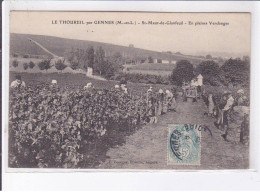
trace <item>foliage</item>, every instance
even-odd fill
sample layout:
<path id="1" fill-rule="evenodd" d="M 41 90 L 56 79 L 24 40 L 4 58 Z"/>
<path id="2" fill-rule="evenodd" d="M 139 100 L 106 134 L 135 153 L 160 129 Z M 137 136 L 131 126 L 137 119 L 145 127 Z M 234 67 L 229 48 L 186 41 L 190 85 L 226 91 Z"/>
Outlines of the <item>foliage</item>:
<path id="1" fill-rule="evenodd" d="M 196 69 L 197 73 L 202 75 L 203 77 L 203 81 L 205 84 L 209 84 L 214 86 L 219 85 L 220 79 L 220 74 L 221 72 L 219 66 L 216 62 L 212 61 L 203 61 L 198 65 Z"/>
<path id="2" fill-rule="evenodd" d="M 62 60 L 60 59 L 56 61 L 55 64 L 56 69 L 62 71 L 67 67 L 65 64 L 65 60 Z"/>
<path id="3" fill-rule="evenodd" d="M 124 142 L 127 134 L 136 130 L 141 124 L 145 124 L 147 119 L 146 112 L 145 99 L 141 96 L 131 96 L 120 91 L 112 89 L 109 90 L 105 89 L 86 91 L 79 89 L 75 91 L 66 88 L 51 87 L 47 85 L 37 85 L 18 89 L 11 89 L 10 93 L 9 132 L 10 143 L 9 146 L 9 163 L 11 167 L 38 167 L 42 168 L 49 167 L 58 167 L 69 168 L 88 167 L 97 165 L 96 160 L 100 160 L 100 154 L 107 151 L 110 146 L 118 145 L 118 142 Z"/>
<path id="4" fill-rule="evenodd" d="M 29 66 L 28 63 L 24 63 L 23 66 L 24 70 L 27 70 Z"/>
<path id="5" fill-rule="evenodd" d="M 86 51 L 82 49 L 72 49 L 72 50 L 66 53 L 67 58 L 71 65 L 71 68 L 75 70 L 75 69 L 79 69 L 79 68 L 83 69 L 87 69 L 88 65 L 88 58 L 87 51 Z"/>
<path id="6" fill-rule="evenodd" d="M 32 70 L 34 68 L 35 64 L 34 62 L 30 61 L 29 64 L 29 66 Z"/>
<path id="7" fill-rule="evenodd" d="M 207 56 L 206 54 L 206 59 L 212 59 L 212 57 L 209 53 Z"/>
<path id="8" fill-rule="evenodd" d="M 99 47 L 96 51 L 95 58 L 94 67 L 93 65 L 93 70 L 95 73 L 99 73 L 101 75 L 105 73 L 105 68 L 103 67 L 105 60 L 105 52 L 102 47 Z"/>
<path id="9" fill-rule="evenodd" d="M 89 46 L 91 47 L 88 47 L 86 53 L 87 51 L 87 63 L 88 67 L 89 67 L 93 68 L 95 57 L 95 52 L 93 46 Z"/>
<path id="10" fill-rule="evenodd" d="M 12 62 L 12 66 L 15 68 L 18 67 L 19 63 L 17 60 L 15 60 Z"/>
<path id="11" fill-rule="evenodd" d="M 230 58 L 232 59 L 227 60 L 221 68 L 225 80 L 224 81 L 228 84 L 235 85 L 239 84 L 243 86 L 248 86 L 249 84 L 250 65 L 248 60 L 241 60 L 240 58 L 234 59 Z"/>
<path id="12" fill-rule="evenodd" d="M 117 75 L 112 79 L 118 80 L 116 81 L 121 81 L 122 79 L 128 81 L 135 83 L 155 84 L 165 84 L 165 85 L 169 84 L 169 78 L 166 76 L 154 75 L 146 74 L 128 73 L 121 73 Z"/>
<path id="13" fill-rule="evenodd" d="M 171 80 L 173 83 L 178 85 L 181 86 L 183 82 L 191 81 L 194 77 L 194 70 L 193 66 L 189 61 L 185 60 L 180 60 L 182 61 L 177 62 L 176 67 L 173 71 L 171 75 Z"/>
<path id="14" fill-rule="evenodd" d="M 152 56 L 149 56 L 148 59 L 148 63 L 153 63 L 153 59 Z"/>
<path id="15" fill-rule="evenodd" d="M 39 66 L 40 70 L 46 70 L 46 71 L 51 68 L 51 59 L 45 59 L 47 60 L 42 60 L 42 61 L 38 63 L 38 68 Z"/>
<path id="16" fill-rule="evenodd" d="M 107 57 L 105 61 L 104 60 L 104 65 L 102 67 L 104 70 L 103 71 L 106 78 L 110 78 L 116 74 L 114 73 L 120 72 L 118 71 L 123 69 L 123 59 L 122 55 L 118 52 L 116 53 L 110 57 Z"/>

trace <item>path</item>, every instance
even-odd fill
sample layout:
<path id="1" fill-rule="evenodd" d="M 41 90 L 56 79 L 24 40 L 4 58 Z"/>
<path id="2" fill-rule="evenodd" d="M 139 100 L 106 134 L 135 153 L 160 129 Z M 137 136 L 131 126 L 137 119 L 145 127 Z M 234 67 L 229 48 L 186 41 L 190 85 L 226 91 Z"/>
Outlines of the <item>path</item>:
<path id="1" fill-rule="evenodd" d="M 61 59 L 63 60 L 64 58 L 60 56 L 56 55 L 50 51 L 42 45 L 36 41 L 30 38 L 27 38 L 28 40 L 32 42 L 38 46 L 46 52 L 54 57 L 54 61 L 57 60 Z M 73 70 L 71 70 L 75 73 L 84 73 L 87 77 L 98 80 L 107 81 L 106 79 L 100 76 L 95 75 L 91 75 L 82 70 L 81 71 Z M 48 73 L 48 71 L 44 72 L 45 71 L 40 70 L 40 72 Z M 14 68 L 14 72 L 16 69 L 17 68 Z M 25 69 L 24 72 L 27 72 Z M 59 72 L 58 69 L 57 72 Z"/>
<path id="2" fill-rule="evenodd" d="M 134 134 L 128 137 L 125 144 L 120 147 L 111 148 L 107 153 L 108 159 L 98 167 L 101 168 L 110 168 L 145 169 L 223 169 L 248 168 L 248 148 L 238 143 L 237 145 L 224 141 L 221 136 L 222 132 L 214 126 L 214 119 L 204 115 L 207 109 L 206 108 L 202 101 L 191 104 L 178 100 L 178 107 L 176 113 L 172 112 L 160 117 L 157 124 L 148 124 Z M 167 166 L 167 123 L 180 124 L 200 124 L 207 125 L 211 130 L 213 135 L 211 138 L 209 132 L 202 131 L 201 166 L 172 166 L 174 165 Z"/>
<path id="3" fill-rule="evenodd" d="M 42 45 L 36 41 L 30 38 L 27 38 L 28 40 L 32 42 L 38 46 L 46 52 L 51 55 L 55 58 L 60 57 L 56 55 L 50 51 Z"/>

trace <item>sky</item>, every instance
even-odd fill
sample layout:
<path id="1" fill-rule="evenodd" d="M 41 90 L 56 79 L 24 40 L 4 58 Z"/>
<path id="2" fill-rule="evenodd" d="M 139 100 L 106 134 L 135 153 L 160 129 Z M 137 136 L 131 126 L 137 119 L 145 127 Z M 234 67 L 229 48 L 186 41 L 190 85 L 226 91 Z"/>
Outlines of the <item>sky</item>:
<path id="1" fill-rule="evenodd" d="M 184 54 L 189 54 L 196 55 L 200 54 L 204 55 L 209 54 L 218 55 L 225 53 L 236 55 L 250 55 L 250 49 L 251 17 L 249 13 L 160 13 L 126 12 L 34 12 L 12 11 L 10 18 L 10 33 L 33 34 L 55 36 L 65 38 L 95 41 L 127 46 L 132 43 L 136 48 L 140 48 L 157 51 L 165 51 L 180 52 Z M 147 21 L 160 22 L 167 22 L 175 23 L 175 25 L 150 25 L 142 23 Z M 62 24 L 66 20 L 73 21 L 83 21 L 84 24 Z M 93 24 L 99 21 L 114 21 L 114 24 Z M 123 24 L 116 25 L 116 21 L 127 22 L 131 21 L 137 25 Z M 210 22 L 221 22 L 228 23 L 228 25 L 210 25 Z M 183 23 L 182 25 L 176 25 L 176 22 Z M 88 22 L 92 22 L 92 24 L 85 24 Z M 197 21 L 198 25 L 195 25 Z"/>

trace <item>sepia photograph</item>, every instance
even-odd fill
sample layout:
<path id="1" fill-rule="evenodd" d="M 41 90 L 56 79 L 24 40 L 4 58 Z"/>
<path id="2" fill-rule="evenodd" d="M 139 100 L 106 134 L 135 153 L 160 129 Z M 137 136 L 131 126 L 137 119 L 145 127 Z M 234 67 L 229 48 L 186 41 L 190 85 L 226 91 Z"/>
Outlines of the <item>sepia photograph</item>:
<path id="1" fill-rule="evenodd" d="M 9 87 L 8 118 L 8 169 L 90 169 L 197 170 L 249 169 L 250 117 L 250 92 L 251 14 L 245 12 L 223 13 L 182 13 L 138 12 L 93 12 L 31 11 L 10 11 Z"/>

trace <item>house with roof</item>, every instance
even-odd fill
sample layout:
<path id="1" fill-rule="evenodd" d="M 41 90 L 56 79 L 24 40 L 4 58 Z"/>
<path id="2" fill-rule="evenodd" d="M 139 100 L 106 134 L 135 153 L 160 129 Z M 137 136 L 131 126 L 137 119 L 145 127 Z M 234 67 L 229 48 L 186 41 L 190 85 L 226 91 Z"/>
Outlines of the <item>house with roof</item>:
<path id="1" fill-rule="evenodd" d="M 191 86 L 202 86 L 203 84 L 203 77 L 200 73 L 199 75 L 192 79 L 191 82 Z"/>

